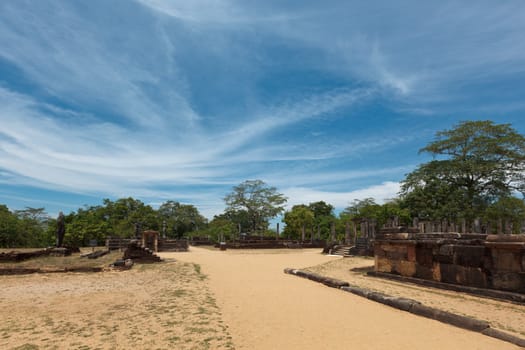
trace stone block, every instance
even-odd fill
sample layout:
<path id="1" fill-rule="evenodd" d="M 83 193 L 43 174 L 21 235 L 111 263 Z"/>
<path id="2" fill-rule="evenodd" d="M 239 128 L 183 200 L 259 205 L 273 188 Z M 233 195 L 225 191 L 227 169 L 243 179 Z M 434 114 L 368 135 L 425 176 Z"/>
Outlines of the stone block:
<path id="1" fill-rule="evenodd" d="M 498 289 L 521 293 L 525 293 L 525 274 L 523 273 L 500 272 L 492 274 L 492 288 Z"/>
<path id="2" fill-rule="evenodd" d="M 393 252 L 406 254 L 407 252 L 407 245 L 397 244 L 384 244 L 380 247 L 386 252 Z"/>
<path id="3" fill-rule="evenodd" d="M 382 245 L 376 244 L 374 247 L 374 256 L 381 257 L 386 257 L 386 252 L 382 249 Z"/>
<path id="4" fill-rule="evenodd" d="M 433 279 L 433 269 L 425 266 L 419 265 L 416 265 L 416 277 L 427 280 L 429 280 Z"/>
<path id="5" fill-rule="evenodd" d="M 412 262 L 416 262 L 416 249 L 415 245 L 410 245 L 408 246 L 407 247 L 407 260 Z"/>
<path id="6" fill-rule="evenodd" d="M 516 345 L 520 347 L 525 348 L 525 339 L 520 338 L 505 332 L 492 328 L 488 328 L 482 331 L 482 334 L 502 340 Z"/>
<path id="7" fill-rule="evenodd" d="M 442 263 L 451 264 L 455 263 L 454 262 L 454 245 L 452 244 L 444 244 L 440 246 L 439 247 L 434 257 L 434 261 Z"/>
<path id="8" fill-rule="evenodd" d="M 441 281 L 445 283 L 451 283 L 456 284 L 458 279 L 457 278 L 457 266 L 456 266 L 452 264 L 442 264 L 444 263 L 440 264 Z"/>
<path id="9" fill-rule="evenodd" d="M 432 279 L 435 281 L 441 282 L 441 271 L 440 267 L 441 265 L 440 263 L 434 262 L 433 264 L 432 275 Z"/>
<path id="10" fill-rule="evenodd" d="M 487 288 L 488 286 L 487 277 L 485 273 L 481 268 L 469 267 L 464 267 L 465 285 L 470 286 L 478 288 Z"/>
<path id="11" fill-rule="evenodd" d="M 416 260 L 418 264 L 424 266 L 428 267 L 432 267 L 433 259 L 432 249 L 431 249 L 418 246 L 416 248 Z"/>
<path id="12" fill-rule="evenodd" d="M 492 260 L 492 264 L 494 269 L 499 271 L 520 272 L 522 271 L 522 257 L 520 251 L 512 251 L 500 249 L 491 249 Z"/>
<path id="13" fill-rule="evenodd" d="M 484 265 L 485 251 L 485 246 L 467 246 L 459 245 L 454 247 L 454 263 L 462 266 L 475 267 L 481 267 Z"/>
<path id="14" fill-rule="evenodd" d="M 454 245 L 452 244 L 444 244 L 439 247 L 439 251 L 438 254 L 440 255 L 449 256 L 453 256 L 454 252 Z"/>
<path id="15" fill-rule="evenodd" d="M 480 288 L 487 288 L 488 286 L 487 277 L 484 271 L 480 268 L 467 267 L 455 265 L 445 264 L 440 264 L 441 281 L 447 283 L 460 284 L 462 285 Z"/>
<path id="16" fill-rule="evenodd" d="M 449 264 L 453 264 L 454 262 L 454 256 L 452 255 L 438 255 L 440 254 L 433 256 L 434 262 Z"/>
<path id="17" fill-rule="evenodd" d="M 383 258 L 375 257 L 375 271 L 378 272 L 382 272 L 391 273 L 392 271 L 392 265 L 391 261 L 385 258 Z"/>
<path id="18" fill-rule="evenodd" d="M 404 260 L 398 260 L 395 266 L 395 269 L 400 275 L 408 277 L 412 277 L 416 275 L 416 264 L 417 263 Z"/>
<path id="19" fill-rule="evenodd" d="M 385 254 L 388 259 L 395 260 L 407 260 L 407 255 L 405 252 L 395 251 L 387 251 L 386 254 Z"/>
<path id="20" fill-rule="evenodd" d="M 510 234 L 503 234 L 499 235 L 489 235 L 486 237 L 486 241 L 489 242 L 525 242 L 525 234 L 516 234 L 518 235 Z"/>

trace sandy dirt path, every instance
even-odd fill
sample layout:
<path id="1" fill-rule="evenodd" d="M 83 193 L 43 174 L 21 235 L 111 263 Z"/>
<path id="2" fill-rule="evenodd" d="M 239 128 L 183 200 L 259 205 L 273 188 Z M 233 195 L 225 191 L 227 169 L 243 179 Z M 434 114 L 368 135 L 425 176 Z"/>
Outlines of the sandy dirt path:
<path id="1" fill-rule="evenodd" d="M 320 255 L 319 250 L 275 251 L 218 251 L 192 247 L 190 253 L 170 253 L 165 256 L 174 256 L 180 260 L 200 264 L 203 273 L 209 276 L 210 285 L 237 349 L 427 349 L 495 349 L 502 350 L 519 348 L 511 344 L 404 312 L 331 288 L 283 273 L 285 267 L 302 268 L 340 258 Z"/>

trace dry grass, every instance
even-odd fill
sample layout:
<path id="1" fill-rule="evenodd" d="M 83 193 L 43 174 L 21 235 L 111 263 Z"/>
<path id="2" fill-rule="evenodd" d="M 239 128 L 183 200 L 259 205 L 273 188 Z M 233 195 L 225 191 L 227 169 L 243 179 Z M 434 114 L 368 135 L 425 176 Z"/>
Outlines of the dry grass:
<path id="1" fill-rule="evenodd" d="M 233 349 L 227 326 L 223 322 L 215 300 L 208 287 L 206 277 L 200 271 L 198 265 L 173 261 L 158 264 L 136 265 L 132 270 L 120 272 L 115 271 L 90 274 L 74 273 L 52 274 L 38 274 L 19 276 L 0 276 L 0 308 L 2 312 L 2 322 L 0 326 L 0 349 L 218 349 Z"/>
<path id="2" fill-rule="evenodd" d="M 5 268 L 36 268 L 53 270 L 54 269 L 58 270 L 68 268 L 80 268 L 107 267 L 116 260 L 122 258 L 123 253 L 118 251 L 113 251 L 108 254 L 96 259 L 80 258 L 81 254 L 89 253 L 93 250 L 90 248 L 82 248 L 80 253 L 73 253 L 72 255 L 64 257 L 44 256 L 39 257 L 19 262 L 0 262 L 0 269 Z M 35 251 L 35 249 L 29 249 L 21 250 L 17 249 L 16 251 Z M 97 250 L 102 250 L 105 248 L 97 248 Z"/>

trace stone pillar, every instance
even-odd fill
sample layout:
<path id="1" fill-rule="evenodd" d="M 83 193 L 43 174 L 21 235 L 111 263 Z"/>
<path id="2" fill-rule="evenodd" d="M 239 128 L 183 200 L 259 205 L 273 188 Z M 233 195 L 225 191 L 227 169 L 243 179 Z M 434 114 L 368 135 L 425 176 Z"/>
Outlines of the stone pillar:
<path id="1" fill-rule="evenodd" d="M 474 233 L 481 233 L 481 223 L 480 218 L 476 218 L 474 221 Z"/>
<path id="2" fill-rule="evenodd" d="M 461 229 L 462 229 L 461 233 L 463 234 L 466 233 L 466 220 L 464 219 L 462 219 L 461 225 L 462 225 Z"/>
<path id="3" fill-rule="evenodd" d="M 419 228 L 419 218 L 415 217 L 417 218 L 413 218 L 412 227 L 417 228 Z"/>
<path id="4" fill-rule="evenodd" d="M 279 233 L 280 235 L 279 230 L 279 223 L 276 223 L 276 240 L 280 239 L 279 238 Z"/>
<path id="5" fill-rule="evenodd" d="M 376 233 L 376 229 L 377 223 L 375 219 L 370 219 L 368 227 L 369 233 L 368 237 L 372 239 L 375 239 Z M 396 219 L 396 224 L 398 225 L 397 217 L 395 217 Z M 397 227 L 399 226 L 394 226 Z"/>
<path id="6" fill-rule="evenodd" d="M 363 221 L 365 220 L 361 221 L 361 233 L 362 237 L 368 238 L 367 221 Z"/>
<path id="7" fill-rule="evenodd" d="M 304 224 L 301 228 L 301 242 L 304 242 L 305 240 L 305 226 Z"/>
<path id="8" fill-rule="evenodd" d="M 350 234 L 350 226 L 348 221 L 346 222 L 345 223 L 345 244 L 350 244 L 351 237 Z"/>
<path id="9" fill-rule="evenodd" d="M 331 241 L 332 243 L 336 241 L 335 222 L 331 222 L 331 229 L 330 227 L 331 235 Z"/>

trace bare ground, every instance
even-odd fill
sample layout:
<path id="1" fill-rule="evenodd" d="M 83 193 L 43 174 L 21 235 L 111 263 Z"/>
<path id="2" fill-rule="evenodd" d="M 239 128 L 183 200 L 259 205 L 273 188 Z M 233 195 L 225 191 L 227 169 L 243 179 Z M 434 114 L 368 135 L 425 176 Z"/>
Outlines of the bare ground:
<path id="1" fill-rule="evenodd" d="M 2 318 L 0 325 L 0 349 L 199 349 L 226 349 L 233 348 L 227 327 L 223 321 L 215 299 L 208 286 L 208 282 L 198 266 L 191 263 L 170 262 L 159 264 L 137 265 L 131 270 L 122 272 L 84 273 L 61 273 L 14 276 L 0 276 L 0 307 Z"/>
<path id="2" fill-rule="evenodd" d="M 393 296 L 411 298 L 419 301 L 426 305 L 458 314 L 472 317 L 482 320 L 488 321 L 492 328 L 496 328 L 519 337 L 525 338 L 525 305 L 514 304 L 509 302 L 474 296 L 470 294 L 420 286 L 415 284 L 401 282 L 367 276 L 365 272 L 373 269 L 374 262 L 373 258 L 349 257 L 335 260 L 305 269 L 312 272 L 346 281 L 353 285 L 385 293 Z"/>
<path id="3" fill-rule="evenodd" d="M 319 265 L 319 270 L 329 274 L 347 270 L 346 261 L 339 257 L 323 256 L 318 249 L 291 251 L 278 250 L 250 251 L 212 251 L 200 248 L 191 248 L 192 252 L 177 256 L 178 258 L 200 264 L 204 273 L 209 275 L 211 289 L 217 297 L 217 302 L 223 313 L 224 321 L 229 325 L 234 344 L 239 349 L 411 349 L 518 349 L 518 347 L 483 335 L 417 316 L 332 288 L 284 273 L 285 267 L 302 268 Z M 510 327 L 519 322 L 510 315 L 507 320 Z M 394 287 L 378 287 L 385 292 L 392 292 Z M 455 303 L 462 304 L 462 298 L 452 298 Z M 357 264 L 370 265 L 371 259 Z M 482 314 L 490 313 L 492 307 L 488 307 Z M 378 283 L 376 278 L 369 283 Z M 427 295 L 431 300 L 434 295 Z"/>
<path id="4" fill-rule="evenodd" d="M 424 288 L 364 277 L 362 272 L 349 272 L 352 268 L 370 266 L 371 260 L 340 258 L 321 255 L 318 250 L 289 250 L 221 251 L 192 247 L 189 253 L 163 253 L 166 263 L 147 265 L 136 265 L 132 270 L 121 272 L 112 271 L 88 274 L 72 273 L 39 274 L 19 276 L 0 276 L 0 349 L 303 349 L 347 349 L 351 348 L 378 349 L 518 349 L 511 344 L 384 306 L 363 298 L 283 273 L 285 267 L 306 268 L 369 288 L 413 298 L 432 306 L 437 306 L 498 323 L 498 328 L 523 334 L 523 307 L 489 300 L 471 301 L 474 297 L 441 291 L 429 291 Z"/>

